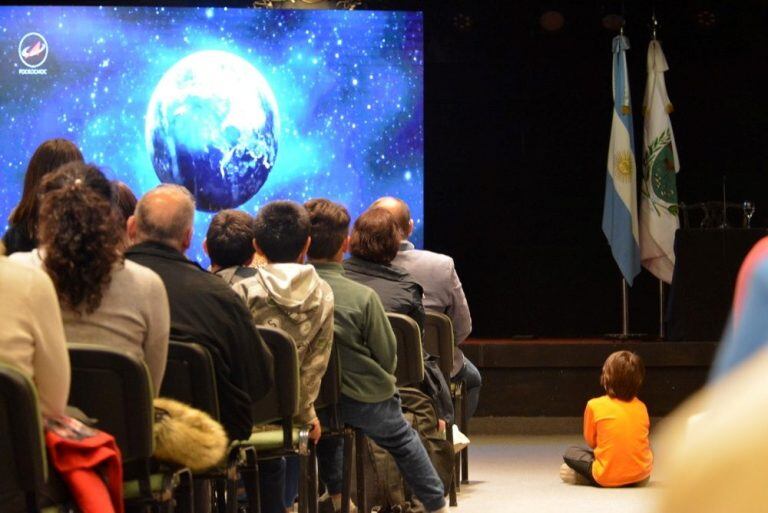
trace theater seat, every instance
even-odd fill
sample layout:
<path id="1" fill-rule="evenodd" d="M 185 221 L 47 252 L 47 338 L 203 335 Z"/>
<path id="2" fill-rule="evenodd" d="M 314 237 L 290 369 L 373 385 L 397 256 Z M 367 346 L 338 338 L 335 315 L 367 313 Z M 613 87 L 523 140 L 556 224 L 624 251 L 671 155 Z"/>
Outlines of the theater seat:
<path id="1" fill-rule="evenodd" d="M 273 354 L 275 384 L 269 392 L 254 405 L 254 422 L 263 429 L 256 428 L 248 441 L 238 442 L 243 448 L 253 450 L 246 452 L 246 464 L 239 468 L 248 489 L 251 511 L 258 511 L 258 498 L 257 461 L 298 454 L 300 461 L 299 513 L 316 513 L 318 508 L 317 503 L 317 474 L 309 471 L 311 461 L 313 469 L 315 459 L 314 444 L 310 444 L 308 425 L 295 426 L 293 420 L 298 411 L 299 395 L 299 370 L 296 346 L 291 336 L 283 330 L 262 326 L 258 326 L 259 333 Z M 280 426 L 272 430 L 268 426 L 275 424 Z"/>
<path id="2" fill-rule="evenodd" d="M 0 505 L 3 513 L 30 513 L 34 512 L 55 513 L 73 505 L 66 486 L 55 473 L 48 470 L 43 431 L 35 387 L 29 378 L 14 367 L 0 363 Z"/>
<path id="3" fill-rule="evenodd" d="M 184 468 L 166 469 L 152 459 L 154 448 L 153 430 L 154 412 L 152 403 L 153 395 L 149 373 L 143 361 L 128 353 L 107 347 L 81 344 L 68 344 L 72 372 L 72 380 L 69 402 L 97 421 L 95 427 L 114 436 L 121 451 L 123 461 L 124 497 L 127 506 L 151 506 L 157 509 L 172 511 L 175 497 L 180 511 L 190 511 L 192 507 L 191 473 Z"/>

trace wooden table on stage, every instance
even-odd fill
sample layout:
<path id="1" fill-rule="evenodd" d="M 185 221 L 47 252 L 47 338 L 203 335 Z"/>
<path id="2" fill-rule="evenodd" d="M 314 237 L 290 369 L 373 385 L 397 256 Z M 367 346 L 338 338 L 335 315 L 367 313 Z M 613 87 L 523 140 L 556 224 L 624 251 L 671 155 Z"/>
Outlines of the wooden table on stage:
<path id="1" fill-rule="evenodd" d="M 703 341 L 715 341 L 720 339 L 729 315 L 737 274 L 743 259 L 755 243 L 768 234 L 766 228 L 727 228 L 723 229 L 680 229 L 676 231 L 675 242 L 676 264 L 670 289 L 667 312 L 668 340 Z"/>

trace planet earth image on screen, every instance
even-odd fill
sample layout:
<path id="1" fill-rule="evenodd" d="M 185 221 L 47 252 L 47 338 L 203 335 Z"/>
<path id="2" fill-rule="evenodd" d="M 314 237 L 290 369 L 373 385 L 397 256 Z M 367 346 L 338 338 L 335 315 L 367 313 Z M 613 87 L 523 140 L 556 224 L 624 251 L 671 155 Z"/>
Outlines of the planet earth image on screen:
<path id="1" fill-rule="evenodd" d="M 268 83 L 256 68 L 243 58 L 225 51 L 201 51 L 181 59 L 167 70 L 155 88 L 148 106 L 145 125 L 145 139 L 147 150 L 157 176 L 162 182 L 183 185 L 195 196 L 198 210 L 212 212 L 241 205 L 250 199 L 261 189 L 274 165 L 278 148 L 279 118 L 276 100 Z"/>

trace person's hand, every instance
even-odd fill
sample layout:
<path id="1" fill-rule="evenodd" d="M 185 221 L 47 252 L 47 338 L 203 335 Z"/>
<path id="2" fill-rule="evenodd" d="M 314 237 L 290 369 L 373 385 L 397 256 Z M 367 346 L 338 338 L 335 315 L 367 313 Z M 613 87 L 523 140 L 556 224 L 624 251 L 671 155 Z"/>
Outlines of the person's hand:
<path id="1" fill-rule="evenodd" d="M 309 438 L 313 443 L 317 444 L 320 439 L 322 430 L 320 422 L 317 417 L 309 422 L 310 427 L 309 434 Z"/>
<path id="2" fill-rule="evenodd" d="M 442 419 L 438 419 L 438 431 L 441 432 L 445 432 L 446 430 L 446 421 Z"/>

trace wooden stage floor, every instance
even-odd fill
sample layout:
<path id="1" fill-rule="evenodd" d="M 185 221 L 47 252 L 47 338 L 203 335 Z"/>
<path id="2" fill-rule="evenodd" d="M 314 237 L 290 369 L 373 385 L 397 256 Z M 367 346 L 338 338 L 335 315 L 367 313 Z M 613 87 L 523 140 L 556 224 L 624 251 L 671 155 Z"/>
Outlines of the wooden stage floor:
<path id="1" fill-rule="evenodd" d="M 469 339 L 461 346 L 467 357 L 477 365 L 483 377 L 483 386 L 477 416 L 564 416 L 581 416 L 587 400 L 603 393 L 598 381 L 604 360 L 612 352 L 626 349 L 638 353 L 644 360 L 646 367 L 646 378 L 639 397 L 647 404 L 651 416 L 665 416 L 704 384 L 717 346 L 717 342 L 680 342 L 625 340 L 587 338 L 577 339 Z"/>

